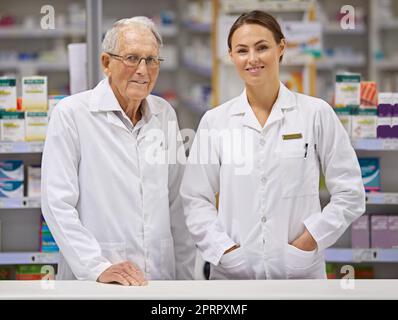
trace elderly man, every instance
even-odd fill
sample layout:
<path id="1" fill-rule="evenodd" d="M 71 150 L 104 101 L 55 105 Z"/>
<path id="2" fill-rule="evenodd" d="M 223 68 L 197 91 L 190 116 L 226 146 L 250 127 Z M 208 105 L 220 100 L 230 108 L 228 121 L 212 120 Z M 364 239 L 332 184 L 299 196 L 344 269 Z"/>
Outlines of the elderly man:
<path id="1" fill-rule="evenodd" d="M 196 251 L 185 224 L 180 197 L 178 193 L 184 165 L 177 161 L 153 162 L 152 152 L 171 150 L 183 153 L 175 112 L 165 100 L 150 94 L 158 77 L 160 62 L 159 51 L 162 41 L 151 20 L 143 16 L 117 21 L 104 38 L 101 59 L 106 78 L 93 89 L 69 97 L 61 101 L 53 112 L 49 126 L 42 161 L 42 212 L 61 251 L 57 279 L 93 280 L 105 283 L 119 283 L 125 285 L 144 285 L 150 280 L 192 279 Z M 166 140 L 154 144 L 148 137 L 159 130 Z"/>

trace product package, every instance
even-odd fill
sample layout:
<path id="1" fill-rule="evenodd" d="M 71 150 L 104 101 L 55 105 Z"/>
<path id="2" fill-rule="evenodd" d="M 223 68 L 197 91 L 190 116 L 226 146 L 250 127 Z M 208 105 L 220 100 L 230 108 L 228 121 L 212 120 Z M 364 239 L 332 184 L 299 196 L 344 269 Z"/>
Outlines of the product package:
<path id="1" fill-rule="evenodd" d="M 394 93 L 393 96 L 394 105 L 392 115 L 392 137 L 394 138 L 398 138 L 398 93 Z"/>
<path id="2" fill-rule="evenodd" d="M 378 108 L 377 129 L 377 138 L 390 138 L 394 137 L 393 132 L 392 120 L 394 107 L 394 98 L 393 93 L 389 92 L 381 92 L 378 96 L 378 105 L 377 110 Z"/>
<path id="3" fill-rule="evenodd" d="M 391 248 L 390 237 L 389 238 L 388 225 L 388 216 L 384 215 L 372 215 L 371 218 L 371 247 L 374 248 L 388 249 Z"/>
<path id="4" fill-rule="evenodd" d="M 32 280 L 42 280 L 44 274 L 41 273 L 42 267 L 41 265 L 19 265 L 17 266 L 16 267 L 16 280 L 23 280 L 27 281 Z"/>
<path id="5" fill-rule="evenodd" d="M 28 166 L 27 171 L 27 177 L 28 184 L 27 193 L 28 197 L 40 197 L 41 193 L 41 169 L 40 165 L 36 166 L 31 165 L 33 166 Z"/>
<path id="6" fill-rule="evenodd" d="M 396 215 L 392 215 L 388 217 L 388 230 L 390 241 L 390 247 L 393 248 L 398 248 L 398 216 Z"/>
<path id="7" fill-rule="evenodd" d="M 357 110 L 353 112 L 352 121 L 351 138 L 377 138 L 377 128 L 378 122 L 377 111 L 376 109 L 372 110 L 355 109 Z"/>
<path id="8" fill-rule="evenodd" d="M 0 198 L 23 198 L 24 194 L 24 181 L 4 180 L 5 181 L 0 181 Z"/>
<path id="9" fill-rule="evenodd" d="M 26 112 L 25 123 L 26 142 L 27 141 L 43 141 L 45 140 L 48 123 L 48 119 L 47 112 Z"/>
<path id="10" fill-rule="evenodd" d="M 48 111 L 47 81 L 47 76 L 32 76 L 30 77 L 23 77 L 22 82 L 22 102 L 24 110 L 29 111 Z"/>
<path id="11" fill-rule="evenodd" d="M 0 161 L 0 180 L 12 180 L 23 181 L 24 179 L 24 165 L 22 160 L 4 160 Z"/>
<path id="12" fill-rule="evenodd" d="M 371 191 L 375 192 L 380 191 L 381 187 L 380 176 L 380 166 L 379 159 L 377 158 L 360 158 L 358 159 L 361 169 L 362 177 L 366 192 L 370 192 Z"/>
<path id="13" fill-rule="evenodd" d="M 2 141 L 11 141 L 15 142 L 20 141 L 25 141 L 25 121 L 24 116 L 25 116 L 24 112 L 15 111 L 17 112 L 0 112 L 0 125 L 1 129 L 0 132 L 0 136 Z"/>
<path id="14" fill-rule="evenodd" d="M 59 249 L 48 227 L 48 226 L 43 217 L 42 218 L 42 219 L 40 231 L 40 252 L 57 252 L 60 250 Z"/>
<path id="15" fill-rule="evenodd" d="M 370 81 L 362 81 L 360 87 L 361 94 L 360 103 L 360 108 L 363 109 L 371 110 L 375 110 L 377 109 L 378 101 L 378 91 L 376 82 Z"/>
<path id="16" fill-rule="evenodd" d="M 342 108 L 346 107 L 348 108 L 355 109 L 359 108 L 360 104 L 360 96 L 361 74 L 346 73 L 348 74 L 336 74 L 335 99 L 335 108 Z"/>
<path id="17" fill-rule="evenodd" d="M 12 280 L 12 277 L 13 271 L 11 266 L 0 266 L 0 280 Z"/>
<path id="18" fill-rule="evenodd" d="M 365 214 L 364 214 L 353 222 L 351 226 L 351 228 L 352 248 L 369 248 L 370 246 L 370 239 L 369 220 L 369 216 Z"/>
<path id="19" fill-rule="evenodd" d="M 16 79 L 13 77 L 0 77 L 0 109 L 7 110 L 16 110 L 17 106 L 16 85 Z"/>

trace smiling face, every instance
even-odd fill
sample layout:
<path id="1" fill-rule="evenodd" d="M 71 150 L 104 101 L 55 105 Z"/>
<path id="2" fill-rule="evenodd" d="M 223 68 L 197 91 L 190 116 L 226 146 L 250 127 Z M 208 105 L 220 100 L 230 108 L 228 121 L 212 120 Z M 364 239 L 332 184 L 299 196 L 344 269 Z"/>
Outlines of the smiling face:
<path id="1" fill-rule="evenodd" d="M 141 60 L 138 66 L 134 67 L 127 67 L 121 60 L 111 57 L 108 53 L 103 53 L 101 57 L 104 71 L 108 77 L 112 89 L 121 106 L 126 106 L 135 101 L 142 101 L 149 95 L 155 85 L 159 72 L 159 67 L 155 68 L 148 68 L 144 59 Z M 155 56 L 159 56 L 159 47 L 155 37 L 150 30 L 139 25 L 135 25 L 134 27 L 130 26 L 122 28 L 119 32 L 116 51 L 111 53 L 123 56 L 130 54 L 134 54 L 142 57 Z"/>
<path id="2" fill-rule="evenodd" d="M 235 30 L 231 39 L 231 49 L 229 52 L 230 57 L 236 68 L 240 76 L 247 86 L 260 86 L 269 83 L 279 82 L 279 64 L 280 58 L 283 54 L 285 49 L 285 42 L 283 38 L 280 43 L 276 42 L 272 32 L 264 26 L 257 24 L 244 24 Z"/>

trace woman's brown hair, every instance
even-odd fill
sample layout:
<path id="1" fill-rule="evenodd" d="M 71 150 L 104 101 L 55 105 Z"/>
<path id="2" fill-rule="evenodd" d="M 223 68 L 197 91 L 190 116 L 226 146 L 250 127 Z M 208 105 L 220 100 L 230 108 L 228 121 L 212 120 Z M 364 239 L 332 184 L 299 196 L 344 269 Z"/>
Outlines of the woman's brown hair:
<path id="1" fill-rule="evenodd" d="M 279 24 L 275 18 L 271 15 L 265 12 L 259 10 L 255 10 L 250 12 L 241 14 L 238 18 L 234 23 L 230 29 L 228 37 L 228 47 L 231 52 L 231 43 L 232 37 L 235 31 L 240 27 L 246 24 L 255 24 L 260 25 L 266 28 L 271 31 L 277 44 L 281 44 L 281 40 L 285 38 L 282 32 Z M 282 55 L 279 60 L 282 61 Z"/>

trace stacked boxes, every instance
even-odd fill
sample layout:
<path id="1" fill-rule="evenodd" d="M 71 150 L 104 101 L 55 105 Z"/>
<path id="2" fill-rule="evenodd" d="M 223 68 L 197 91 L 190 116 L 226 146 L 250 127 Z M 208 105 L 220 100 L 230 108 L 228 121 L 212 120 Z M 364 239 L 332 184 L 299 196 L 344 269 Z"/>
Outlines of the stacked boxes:
<path id="1" fill-rule="evenodd" d="M 351 230 L 352 248 L 376 248 L 385 249 L 398 248 L 398 215 L 363 215 L 353 222 L 351 226 Z"/>
<path id="2" fill-rule="evenodd" d="M 49 229 L 47 224 L 43 218 L 42 219 L 40 233 L 40 252 L 48 252 L 46 253 L 53 252 L 57 252 L 60 250 L 59 249 Z"/>
<path id="3" fill-rule="evenodd" d="M 377 136 L 379 138 L 398 138 L 398 93 L 387 92 L 379 93 L 378 113 Z"/>
<path id="4" fill-rule="evenodd" d="M 27 167 L 27 179 L 28 183 L 27 190 L 27 196 L 30 197 L 40 197 L 41 195 L 41 169 L 40 165 L 32 165 Z"/>
<path id="5" fill-rule="evenodd" d="M 370 236 L 369 223 L 369 216 L 367 215 L 362 215 L 362 216 L 355 220 L 352 224 L 351 228 L 352 244 L 352 248 L 369 248 L 370 246 L 370 239 L 369 234 Z"/>
<path id="6" fill-rule="evenodd" d="M 0 162 L 0 197 L 13 198 L 22 198 L 24 195 L 24 166 L 22 160 L 5 160 Z"/>

